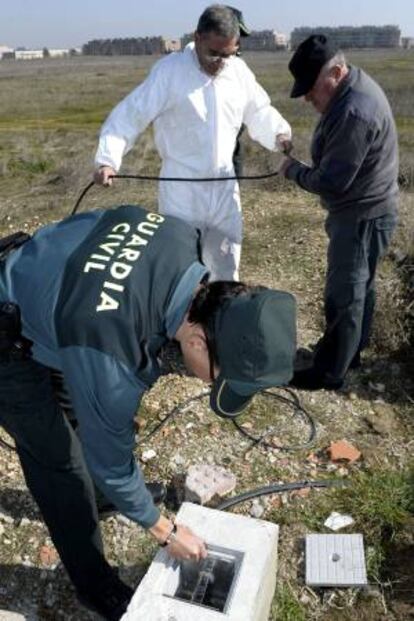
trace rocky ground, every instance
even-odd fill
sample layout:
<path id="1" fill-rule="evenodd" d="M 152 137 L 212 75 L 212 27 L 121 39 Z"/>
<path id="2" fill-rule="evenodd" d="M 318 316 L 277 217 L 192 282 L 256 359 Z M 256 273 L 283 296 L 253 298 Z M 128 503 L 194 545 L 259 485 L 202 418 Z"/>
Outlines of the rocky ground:
<path id="1" fill-rule="evenodd" d="M 385 87 L 397 119 L 400 137 L 402 198 L 400 224 L 390 252 L 378 275 L 379 300 L 372 347 L 365 354 L 362 368 L 351 372 L 342 391 L 295 392 L 315 422 L 316 435 L 311 446 L 305 446 L 310 432 L 309 422 L 291 407 L 268 395 L 257 397 L 240 422 L 245 432 L 258 436 L 266 432 L 266 443 L 253 444 L 230 423 L 219 420 L 209 411 L 206 398 L 195 399 L 205 388 L 201 383 L 184 375 L 174 350 L 164 353 L 164 376 L 144 399 L 137 421 L 137 455 L 147 479 L 179 483 L 190 465 L 204 463 L 225 466 L 238 478 L 234 494 L 266 484 L 332 478 L 349 482 L 349 486 L 272 495 L 238 505 L 233 510 L 281 524 L 278 584 L 269 621 L 401 621 L 414 618 L 414 545 L 412 468 L 413 458 L 414 371 L 412 354 L 414 223 L 413 165 L 412 58 L 407 51 L 359 52 L 352 61 L 366 69 Z M 109 109 L 145 75 L 155 59 L 148 57 L 105 58 L 1 65 L 0 235 L 21 229 L 31 232 L 41 225 L 69 215 L 82 189 L 89 183 L 97 132 Z M 241 278 L 294 293 L 298 303 L 298 345 L 308 348 L 317 341 L 323 328 L 322 302 L 326 241 L 323 225 L 324 215 L 316 199 L 275 179 L 241 186 L 245 229 Z M 25 484 L 14 452 L 0 444 L 0 608 L 23 613 L 28 621 L 91 621 L 95 617 L 79 605 Z M 368 589 L 312 590 L 304 582 L 304 536 L 311 532 L 329 532 L 323 522 L 333 510 L 351 514 L 355 522 L 342 532 L 363 532 L 369 577 Z M 281 112 L 290 120 L 294 129 L 295 155 L 306 159 L 315 118 L 307 105 L 288 99 L 291 81 L 287 68 L 288 54 L 245 55 L 247 60 Z M 145 533 L 119 515 L 101 522 L 107 556 L 130 586 L 137 587 L 157 549 Z M 111 190 L 92 188 L 80 210 L 135 202 L 156 210 L 155 183 L 117 182 Z M 151 132 L 147 132 L 129 156 L 123 172 L 156 174 L 159 169 Z M 246 173 L 261 173 L 277 169 L 278 158 L 246 141 Z M 362 455 L 355 461 L 333 461 L 326 448 L 340 439 L 351 443 Z M 155 434 L 148 435 L 176 406 L 182 406 Z M 12 442 L 0 429 L 0 439 Z M 156 454 L 144 463 L 150 449 Z M 292 398 L 284 390 L 277 393 Z"/>
<path id="2" fill-rule="evenodd" d="M 367 353 L 361 370 L 351 372 L 344 388 L 336 392 L 295 392 L 315 422 L 316 437 L 311 446 L 291 451 L 273 447 L 305 445 L 310 432 L 309 423 L 292 408 L 267 395 L 258 397 L 240 423 L 245 432 L 255 435 L 266 433 L 266 445 L 255 445 L 230 423 L 219 420 L 210 411 L 202 382 L 185 376 L 174 347 L 164 353 L 164 375 L 144 400 L 137 421 L 137 456 L 148 480 L 179 481 L 190 465 L 202 463 L 223 465 L 236 475 L 238 483 L 234 493 L 272 483 L 338 478 L 351 481 L 360 473 L 402 472 L 408 468 L 413 450 L 413 382 L 405 355 L 381 344 L 378 325 L 374 347 Z M 403 542 L 379 573 L 371 572 L 370 587 L 364 591 L 328 589 L 316 592 L 305 586 L 303 571 L 304 548 L 303 537 L 307 532 L 329 532 L 322 523 L 332 510 L 338 510 L 337 499 L 327 490 L 306 490 L 264 497 L 241 504 L 233 510 L 281 524 L 278 588 L 270 619 L 371 619 L 388 621 L 414 618 L 412 570 L 413 526 L 405 523 Z M 324 263 L 323 217 L 313 202 L 296 193 L 280 191 L 276 202 L 272 188 L 265 191 L 249 188 L 245 190 L 246 238 L 243 278 L 295 292 L 299 305 L 299 343 L 308 346 L 317 340 L 321 330 L 320 301 Z M 78 603 L 33 501 L 27 491 L 15 453 L 0 445 L 0 608 L 22 612 L 29 621 L 86 621 L 95 618 Z M 157 550 L 147 535 L 121 515 L 101 521 L 107 555 L 126 581 L 135 588 Z M 331 442 L 345 439 L 362 453 L 355 463 L 332 461 L 326 451 Z M 380 270 L 379 287 L 396 277 L 391 260 Z M 175 408 L 175 414 L 152 436 L 152 429 Z M 413 200 L 406 197 L 402 212 L 407 214 Z M 0 432 L 3 440 L 11 442 L 4 432 Z M 150 448 L 153 456 L 144 460 Z M 288 392 L 276 391 L 289 398 Z M 350 527 L 343 532 L 356 532 Z"/>

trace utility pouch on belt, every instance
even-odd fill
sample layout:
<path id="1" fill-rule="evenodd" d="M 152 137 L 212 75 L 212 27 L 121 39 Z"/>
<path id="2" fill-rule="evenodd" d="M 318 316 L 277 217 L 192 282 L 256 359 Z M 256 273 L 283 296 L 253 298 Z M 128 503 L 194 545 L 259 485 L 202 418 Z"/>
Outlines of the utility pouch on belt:
<path id="1" fill-rule="evenodd" d="M 21 335 L 21 320 L 19 307 L 15 304 L 10 302 L 4 302 L 0 304 L 0 358 L 11 360 L 21 360 L 29 358 L 31 354 L 30 350 L 32 343 Z"/>
<path id="2" fill-rule="evenodd" d="M 30 357 L 30 350 L 32 343 L 21 335 L 21 322 L 20 309 L 15 303 L 7 302 L 0 302 L 0 357 L 4 359 L 13 359 L 18 360 Z M 23 232 L 17 232 L 0 239 L 0 261 L 5 260 L 9 253 L 22 245 L 32 237 L 28 234 Z"/>
<path id="3" fill-rule="evenodd" d="M 11 251 L 17 248 L 29 240 L 31 236 L 29 234 L 19 231 L 8 236 L 0 239 L 0 260 L 6 257 L 9 253 Z"/>
<path id="4" fill-rule="evenodd" d="M 10 352 L 14 345 L 21 335 L 21 326 L 20 311 L 17 305 L 9 302 L 4 302 L 0 304 L 0 353 L 2 354 Z"/>

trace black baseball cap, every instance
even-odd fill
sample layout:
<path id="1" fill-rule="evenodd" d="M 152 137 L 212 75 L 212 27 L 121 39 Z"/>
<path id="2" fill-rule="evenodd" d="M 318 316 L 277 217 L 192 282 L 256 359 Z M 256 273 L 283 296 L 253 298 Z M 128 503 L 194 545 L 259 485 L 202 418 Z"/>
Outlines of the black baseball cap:
<path id="1" fill-rule="evenodd" d="M 250 35 L 250 31 L 245 24 L 242 11 L 231 6 L 227 5 L 227 8 L 231 10 L 233 12 L 237 19 L 239 24 L 240 36 L 242 37 L 246 37 Z"/>
<path id="2" fill-rule="evenodd" d="M 215 341 L 220 373 L 214 382 L 210 398 L 210 406 L 216 414 L 224 418 L 237 416 L 245 409 L 255 394 L 263 389 L 288 384 L 293 375 L 293 365 L 296 349 L 296 305 L 295 298 L 287 292 L 265 289 L 261 289 L 233 298 L 222 307 L 215 318 Z"/>
<path id="3" fill-rule="evenodd" d="M 328 37 L 322 34 L 313 34 L 303 41 L 298 47 L 290 61 L 288 67 L 295 80 L 290 96 L 292 98 L 296 98 L 307 94 L 313 87 L 324 64 L 334 57 L 339 50 Z"/>

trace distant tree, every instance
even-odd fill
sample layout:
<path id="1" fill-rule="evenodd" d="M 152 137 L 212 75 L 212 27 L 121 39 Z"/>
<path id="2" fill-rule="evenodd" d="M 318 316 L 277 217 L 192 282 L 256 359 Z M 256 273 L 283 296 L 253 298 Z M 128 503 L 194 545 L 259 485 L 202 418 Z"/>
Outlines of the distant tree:
<path id="1" fill-rule="evenodd" d="M 43 50 L 43 56 L 44 58 L 48 58 L 50 57 L 50 53 L 48 48 L 46 47 L 44 47 Z"/>

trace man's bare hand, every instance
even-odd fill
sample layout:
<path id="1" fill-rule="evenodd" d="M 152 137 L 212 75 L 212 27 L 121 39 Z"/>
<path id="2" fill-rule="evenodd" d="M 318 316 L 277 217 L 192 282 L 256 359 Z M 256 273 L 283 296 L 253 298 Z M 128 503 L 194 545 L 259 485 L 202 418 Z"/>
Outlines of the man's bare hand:
<path id="1" fill-rule="evenodd" d="M 203 540 L 195 534 L 186 526 L 177 524 L 175 533 L 173 527 L 173 522 L 161 514 L 157 522 L 149 531 L 161 545 L 165 542 L 169 541 L 168 545 L 166 549 L 172 557 L 177 559 L 198 561 L 207 557 L 207 549 Z"/>
<path id="2" fill-rule="evenodd" d="M 285 177 L 286 175 L 286 171 L 295 160 L 289 156 L 285 157 L 284 157 L 280 165 L 278 170 L 279 174 Z"/>
<path id="3" fill-rule="evenodd" d="M 169 554 L 174 558 L 182 560 L 188 560 L 199 561 L 207 557 L 207 549 L 203 540 L 196 535 L 186 526 L 177 524 L 177 531 L 175 536 L 166 548 Z"/>
<path id="4" fill-rule="evenodd" d="M 286 155 L 289 155 L 293 148 L 292 142 L 290 137 L 288 135 L 284 134 L 278 134 L 276 137 L 276 146 L 279 151 Z"/>
<path id="5" fill-rule="evenodd" d="M 116 175 L 116 171 L 112 167 L 108 166 L 100 166 L 94 173 L 94 182 L 99 185 L 102 185 L 108 187 L 112 185 L 113 181 L 112 176 Z"/>

